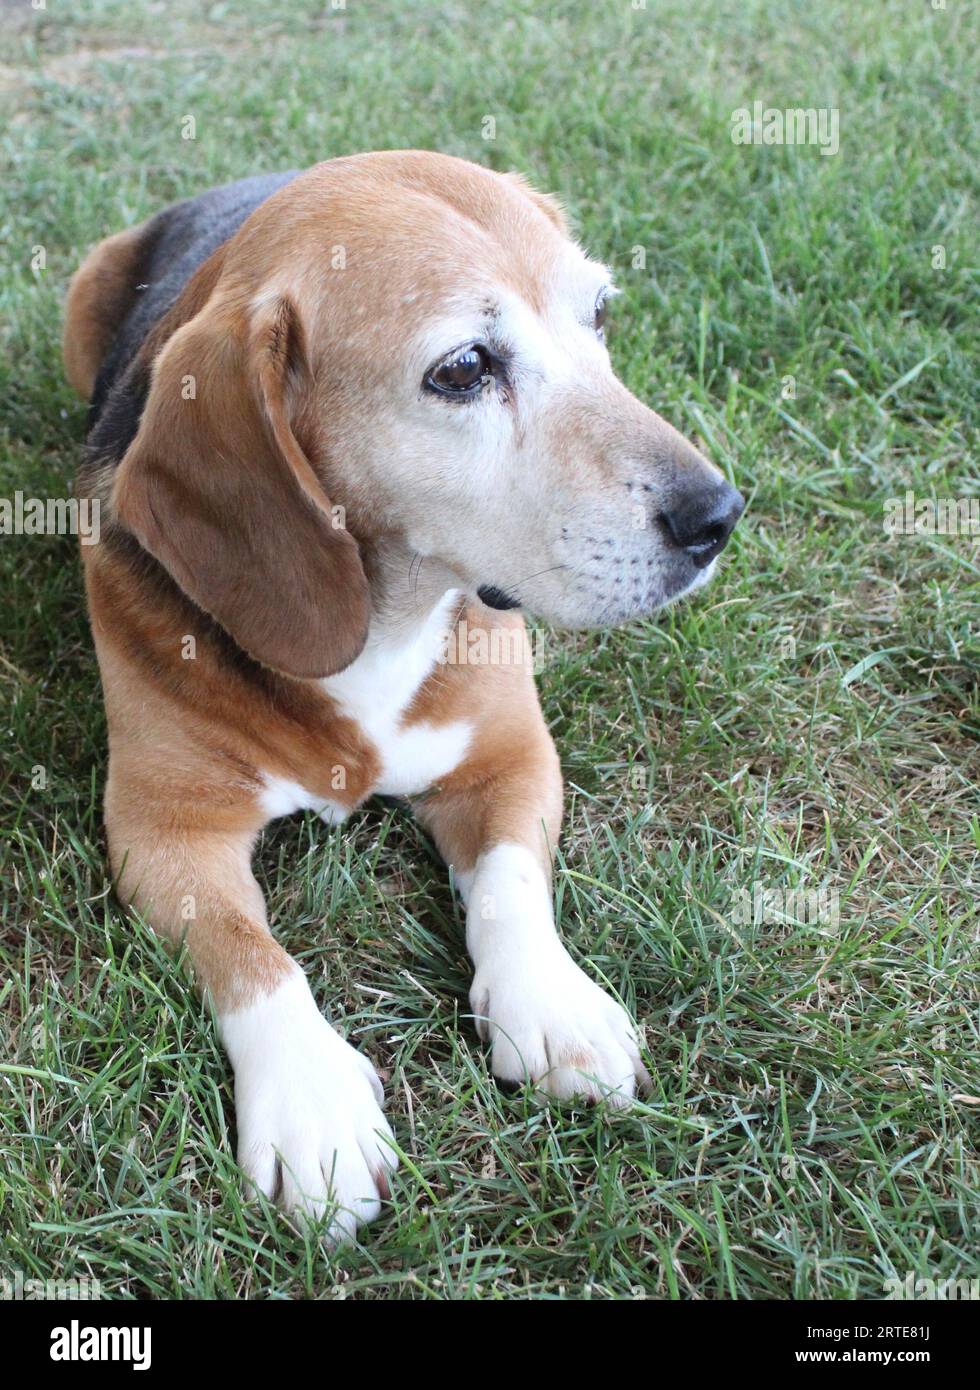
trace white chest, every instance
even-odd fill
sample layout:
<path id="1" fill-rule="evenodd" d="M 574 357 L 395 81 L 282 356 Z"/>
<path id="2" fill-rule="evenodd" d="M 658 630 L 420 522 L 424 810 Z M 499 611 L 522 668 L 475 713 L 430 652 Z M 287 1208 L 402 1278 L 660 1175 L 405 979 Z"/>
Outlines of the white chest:
<path id="1" fill-rule="evenodd" d="M 436 668 L 444 654 L 447 631 L 460 594 L 451 589 L 419 625 L 407 631 L 391 632 L 373 628 L 363 652 L 348 669 L 321 682 L 322 688 L 336 702 L 339 712 L 354 721 L 372 744 L 382 766 L 374 793 L 402 797 L 423 792 L 454 769 L 464 758 L 471 736 L 471 725 L 464 721 L 442 724 L 415 721 L 406 726 L 404 717 L 420 688 Z M 329 802 L 290 780 L 269 776 L 261 799 L 269 816 L 285 815 L 300 809 L 316 809 L 329 823 L 338 823 L 348 812 L 339 803 Z"/>

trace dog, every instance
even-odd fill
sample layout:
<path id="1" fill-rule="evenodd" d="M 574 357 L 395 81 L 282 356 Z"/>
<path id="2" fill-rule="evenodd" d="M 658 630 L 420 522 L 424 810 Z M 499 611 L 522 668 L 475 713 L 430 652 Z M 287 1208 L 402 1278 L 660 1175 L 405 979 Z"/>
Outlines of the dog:
<path id="1" fill-rule="evenodd" d="M 300 968 L 272 936 L 250 862 L 257 835 L 272 818 L 312 809 L 334 826 L 376 793 L 407 800 L 451 869 L 465 907 L 473 1015 L 496 1077 L 556 1097 L 625 1105 L 648 1082 L 633 1020 L 570 959 L 555 930 L 550 869 L 561 817 L 562 777 L 528 663 L 442 660 L 447 633 L 524 635 L 522 609 L 559 627 L 601 627 L 646 614 L 705 585 L 745 505 L 742 496 L 693 446 L 616 379 L 602 331 L 613 278 L 572 239 L 561 204 L 523 179 L 432 152 L 392 151 L 333 159 L 300 173 L 246 179 L 176 205 L 99 243 L 69 285 L 64 340 L 66 375 L 90 405 L 90 426 L 77 491 L 100 507 L 101 543 L 82 548 L 88 604 L 110 732 L 104 822 L 118 896 L 188 955 L 234 1070 L 239 1162 L 251 1186 L 345 1240 L 380 1212 L 398 1158 L 375 1068 L 322 1015 Z"/>

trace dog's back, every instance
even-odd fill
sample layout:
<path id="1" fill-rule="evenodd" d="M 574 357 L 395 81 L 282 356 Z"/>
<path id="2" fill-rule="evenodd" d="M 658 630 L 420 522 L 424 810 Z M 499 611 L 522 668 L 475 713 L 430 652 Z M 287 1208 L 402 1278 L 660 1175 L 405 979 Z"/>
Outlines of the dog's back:
<path id="1" fill-rule="evenodd" d="M 90 402 L 89 430 L 96 426 L 114 386 L 121 381 L 150 330 L 174 302 L 191 276 L 217 248 L 232 236 L 255 208 L 296 176 L 296 171 L 246 178 L 170 206 L 138 226 L 116 234 L 99 243 L 86 258 L 72 282 L 66 308 L 64 351 L 67 373 L 75 389 Z"/>

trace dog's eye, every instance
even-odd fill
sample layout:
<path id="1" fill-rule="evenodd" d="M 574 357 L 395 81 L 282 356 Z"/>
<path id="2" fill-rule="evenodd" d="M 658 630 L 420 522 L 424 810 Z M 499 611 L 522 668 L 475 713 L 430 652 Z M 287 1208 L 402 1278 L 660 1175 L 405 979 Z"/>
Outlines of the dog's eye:
<path id="1" fill-rule="evenodd" d="M 597 336 L 604 340 L 605 332 L 604 333 L 607 311 L 607 301 L 605 297 L 601 297 L 596 303 L 594 317 L 594 325 Z"/>
<path id="2" fill-rule="evenodd" d="M 439 393 L 460 398 L 477 395 L 483 384 L 493 373 L 493 363 L 487 350 L 481 346 L 475 345 L 456 352 L 432 369 L 427 375 L 424 383 L 426 387 Z"/>

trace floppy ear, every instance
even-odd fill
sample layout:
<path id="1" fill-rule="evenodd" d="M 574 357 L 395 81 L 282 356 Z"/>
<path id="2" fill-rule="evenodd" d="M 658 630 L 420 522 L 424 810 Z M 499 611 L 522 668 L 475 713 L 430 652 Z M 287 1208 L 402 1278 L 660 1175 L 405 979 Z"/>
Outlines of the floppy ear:
<path id="1" fill-rule="evenodd" d="M 290 676 L 312 678 L 333 674 L 351 663 L 365 644 L 369 614 L 368 588 L 355 540 L 339 522 L 290 425 L 290 411 L 310 382 L 303 331 L 293 304 L 285 296 L 273 296 L 245 317 L 240 308 L 212 301 L 172 335 L 155 363 L 148 397 L 137 434 L 117 470 L 112 493 L 113 512 L 198 606 L 212 616 L 246 653 L 262 664 Z"/>

